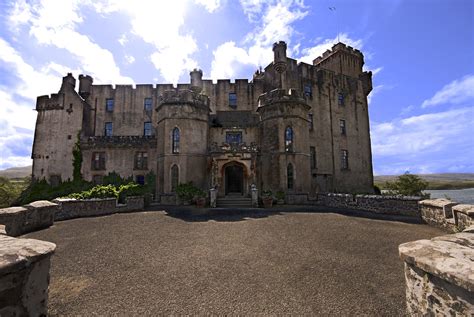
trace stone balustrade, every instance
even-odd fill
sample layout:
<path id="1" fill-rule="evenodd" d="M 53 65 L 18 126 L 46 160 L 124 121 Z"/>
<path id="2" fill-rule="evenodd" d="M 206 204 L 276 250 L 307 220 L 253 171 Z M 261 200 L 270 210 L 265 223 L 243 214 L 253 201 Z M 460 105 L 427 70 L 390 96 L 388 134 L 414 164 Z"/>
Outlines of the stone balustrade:
<path id="1" fill-rule="evenodd" d="M 474 316 L 474 234 L 464 232 L 455 234 L 437 237 L 430 240 L 421 240 L 400 244 L 399 249 L 400 257 L 405 263 L 406 295 L 407 311 L 410 316 Z"/>

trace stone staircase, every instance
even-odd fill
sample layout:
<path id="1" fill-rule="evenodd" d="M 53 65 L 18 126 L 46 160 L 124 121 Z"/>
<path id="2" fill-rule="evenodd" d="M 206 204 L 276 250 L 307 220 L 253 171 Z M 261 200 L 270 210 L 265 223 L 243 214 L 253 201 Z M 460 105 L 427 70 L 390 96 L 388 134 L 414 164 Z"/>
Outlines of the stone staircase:
<path id="1" fill-rule="evenodd" d="M 252 206 L 252 202 L 250 197 L 243 196 L 240 194 L 229 194 L 224 197 L 218 198 L 217 201 L 217 207 L 220 208 L 251 208 Z"/>

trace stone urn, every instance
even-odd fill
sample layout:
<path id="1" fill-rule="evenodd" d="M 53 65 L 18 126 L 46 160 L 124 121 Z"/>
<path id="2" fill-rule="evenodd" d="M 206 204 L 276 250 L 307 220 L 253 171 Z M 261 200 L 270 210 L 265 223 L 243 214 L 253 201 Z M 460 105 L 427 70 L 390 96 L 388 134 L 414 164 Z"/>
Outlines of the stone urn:
<path id="1" fill-rule="evenodd" d="M 204 208 L 206 203 L 206 198 L 202 197 L 198 197 L 197 199 L 196 197 L 195 203 L 196 201 L 196 206 L 199 208 Z"/>
<path id="2" fill-rule="evenodd" d="M 273 198 L 270 196 L 264 196 L 263 198 L 262 196 L 262 200 L 264 207 L 265 208 L 271 208 L 273 204 Z"/>

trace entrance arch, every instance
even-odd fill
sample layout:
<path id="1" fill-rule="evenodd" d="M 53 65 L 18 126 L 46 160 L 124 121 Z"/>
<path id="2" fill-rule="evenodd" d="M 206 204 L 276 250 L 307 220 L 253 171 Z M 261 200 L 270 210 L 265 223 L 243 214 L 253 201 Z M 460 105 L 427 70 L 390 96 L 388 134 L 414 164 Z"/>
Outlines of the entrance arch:
<path id="1" fill-rule="evenodd" d="M 244 195 L 244 167 L 240 164 L 232 163 L 225 166 L 224 170 L 225 182 L 225 194 L 239 194 Z"/>

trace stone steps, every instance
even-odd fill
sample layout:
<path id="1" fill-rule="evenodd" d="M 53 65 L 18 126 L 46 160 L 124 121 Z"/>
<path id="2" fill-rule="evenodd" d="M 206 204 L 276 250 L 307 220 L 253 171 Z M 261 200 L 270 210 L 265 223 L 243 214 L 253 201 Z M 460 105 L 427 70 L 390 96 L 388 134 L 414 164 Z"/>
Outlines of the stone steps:
<path id="1" fill-rule="evenodd" d="M 222 208 L 238 207 L 239 208 L 251 208 L 252 206 L 252 202 L 250 197 L 244 197 L 240 195 L 227 195 L 226 197 L 220 198 L 217 199 L 217 207 Z"/>

